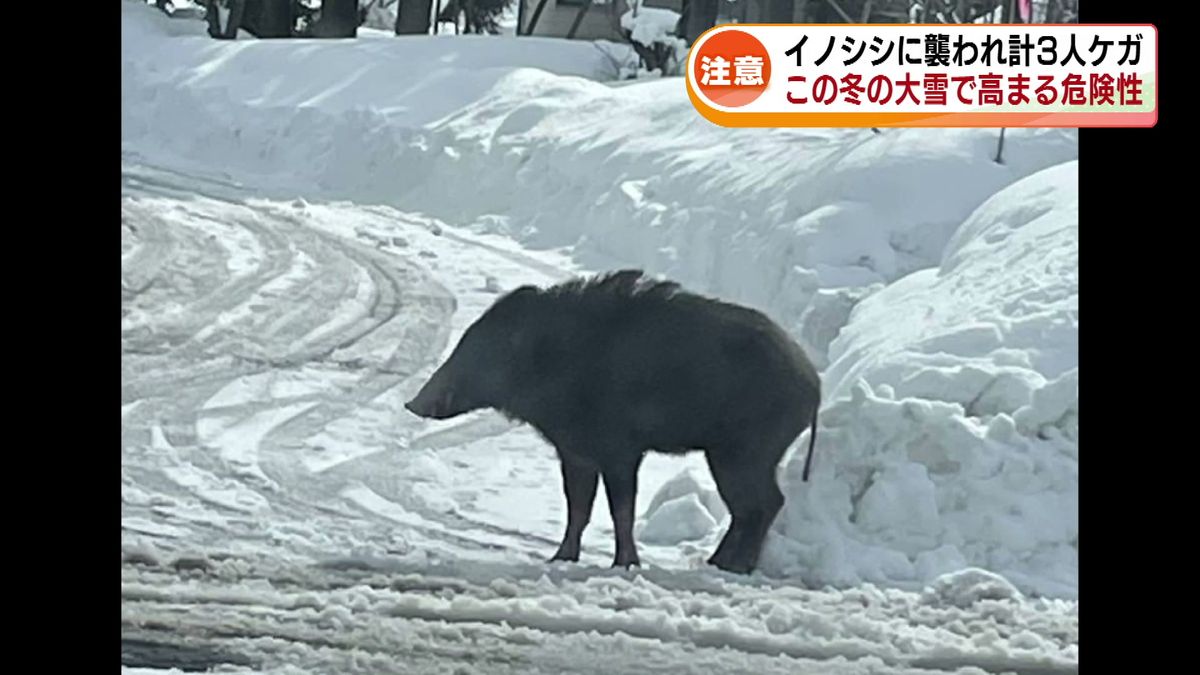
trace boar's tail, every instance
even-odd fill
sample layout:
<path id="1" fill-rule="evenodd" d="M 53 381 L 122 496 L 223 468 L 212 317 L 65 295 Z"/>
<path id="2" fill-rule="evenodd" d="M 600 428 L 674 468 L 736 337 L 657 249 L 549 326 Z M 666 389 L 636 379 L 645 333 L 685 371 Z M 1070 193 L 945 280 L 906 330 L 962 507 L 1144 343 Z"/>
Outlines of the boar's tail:
<path id="1" fill-rule="evenodd" d="M 819 405 L 814 407 L 812 422 L 811 425 L 810 442 L 804 466 L 802 478 L 804 482 L 808 481 L 810 466 L 813 455 L 817 428 Z"/>

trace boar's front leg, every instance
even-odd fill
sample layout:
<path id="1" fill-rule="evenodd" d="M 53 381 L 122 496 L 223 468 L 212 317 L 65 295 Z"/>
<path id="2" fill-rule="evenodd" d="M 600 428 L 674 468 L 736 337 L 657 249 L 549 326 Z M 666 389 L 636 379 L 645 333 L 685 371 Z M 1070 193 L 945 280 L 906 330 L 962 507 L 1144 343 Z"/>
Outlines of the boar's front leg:
<path id="1" fill-rule="evenodd" d="M 605 467 L 603 471 L 604 482 L 614 528 L 616 548 L 613 567 L 626 567 L 640 564 L 633 536 L 633 530 L 637 485 L 637 474 L 640 463 L 640 456 L 637 461 Z"/>
<path id="2" fill-rule="evenodd" d="M 561 560 L 575 562 L 579 560 L 581 535 L 589 522 L 597 489 L 598 471 L 593 467 L 573 461 L 563 454 L 559 452 L 563 482 L 563 489 L 566 497 L 568 510 L 568 521 L 562 543 L 550 561 Z"/>

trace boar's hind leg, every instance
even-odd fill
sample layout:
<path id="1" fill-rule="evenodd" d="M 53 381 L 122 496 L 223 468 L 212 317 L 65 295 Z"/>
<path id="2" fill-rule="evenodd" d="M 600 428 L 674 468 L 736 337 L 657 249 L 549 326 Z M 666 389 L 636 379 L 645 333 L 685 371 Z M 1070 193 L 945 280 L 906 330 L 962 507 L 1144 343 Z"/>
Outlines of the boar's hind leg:
<path id="1" fill-rule="evenodd" d="M 597 489 L 598 471 L 589 466 L 570 461 L 560 454 L 561 468 L 563 483 L 563 489 L 567 500 L 568 518 L 565 534 L 558 550 L 550 560 L 561 560 L 575 562 L 579 560 L 581 535 L 589 522 Z"/>
<path id="2" fill-rule="evenodd" d="M 784 498 L 776 482 L 774 465 L 756 461 L 748 466 L 738 464 L 747 459 L 731 453 L 715 454 L 710 451 L 706 456 L 720 495 L 730 511 L 732 517 L 729 529 L 708 562 L 723 570 L 739 573 L 749 573 L 756 567 L 766 533 L 783 504 Z"/>
<path id="3" fill-rule="evenodd" d="M 717 548 L 707 562 L 721 569 L 728 570 L 733 552 L 740 547 L 739 540 L 742 539 L 745 523 L 753 509 L 753 496 L 746 493 L 736 471 L 728 465 L 728 460 L 717 456 L 711 450 L 706 452 L 706 457 L 719 494 L 730 512 L 731 522 Z"/>
<path id="4" fill-rule="evenodd" d="M 637 484 L 637 474 L 641 459 L 640 455 L 635 461 L 622 463 L 604 468 L 603 473 L 606 492 L 614 527 L 616 548 L 613 567 L 626 567 L 640 564 L 633 536 L 633 530 Z"/>

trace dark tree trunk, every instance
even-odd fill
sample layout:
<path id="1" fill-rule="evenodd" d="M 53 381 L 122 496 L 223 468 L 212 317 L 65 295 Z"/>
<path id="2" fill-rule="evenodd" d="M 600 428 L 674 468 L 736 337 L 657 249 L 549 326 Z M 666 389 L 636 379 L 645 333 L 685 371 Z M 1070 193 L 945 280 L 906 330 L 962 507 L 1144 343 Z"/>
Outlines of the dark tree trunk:
<path id="1" fill-rule="evenodd" d="M 684 38 L 690 46 L 703 33 L 715 25 L 718 11 L 718 0 L 689 0 L 686 4 L 685 34 Z"/>
<path id="2" fill-rule="evenodd" d="M 460 0 L 450 0 L 449 6 L 447 9 L 447 13 L 449 20 L 454 24 L 454 34 L 459 34 L 458 17 L 459 14 Z M 439 17 L 439 24 L 442 20 L 441 15 Z"/>
<path id="3" fill-rule="evenodd" d="M 228 19 L 224 26 L 220 26 L 220 13 L 217 0 L 206 0 L 206 12 L 210 36 L 220 39 L 236 39 L 237 29 L 241 26 L 245 8 L 245 0 L 231 0 L 228 4 Z"/>
<path id="4" fill-rule="evenodd" d="M 853 17 L 861 15 L 865 0 L 819 0 L 813 5 L 809 5 L 809 10 L 812 14 L 811 23 L 852 23 L 856 21 Z"/>
<path id="5" fill-rule="evenodd" d="M 316 27 L 316 37 L 335 38 L 351 38 L 356 37 L 358 24 L 358 0 L 323 0 L 320 19 Z"/>
<path id="6" fill-rule="evenodd" d="M 243 21 L 251 31 L 259 38 L 282 38 L 291 37 L 293 28 L 292 0 L 263 0 L 258 3 L 247 3 L 247 13 L 243 16 Z M 251 16 L 255 9 L 254 4 L 257 4 L 257 13 Z"/>
<path id="7" fill-rule="evenodd" d="M 809 8 L 810 0 L 796 0 L 796 8 L 792 19 L 788 22 L 807 23 L 812 10 Z"/>
<path id="8" fill-rule="evenodd" d="M 400 0 L 395 31 L 397 35 L 408 34 L 428 34 L 430 27 L 430 15 L 432 7 L 432 0 Z"/>
<path id="9" fill-rule="evenodd" d="M 765 23 L 791 23 L 793 19 L 794 4 L 794 0 L 765 0 L 765 12 L 762 21 Z"/>

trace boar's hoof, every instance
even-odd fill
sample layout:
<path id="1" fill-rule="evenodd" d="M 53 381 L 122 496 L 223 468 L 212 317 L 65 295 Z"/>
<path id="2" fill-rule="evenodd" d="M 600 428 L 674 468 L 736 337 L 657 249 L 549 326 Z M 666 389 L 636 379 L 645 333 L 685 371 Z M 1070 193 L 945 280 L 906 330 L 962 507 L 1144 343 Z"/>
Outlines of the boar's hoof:
<path id="1" fill-rule="evenodd" d="M 707 561 L 707 564 L 723 569 L 730 564 L 730 560 L 731 556 L 729 552 L 729 547 L 720 545 Z"/>
<path id="2" fill-rule="evenodd" d="M 723 559 L 718 559 L 715 555 L 707 561 L 711 564 L 724 571 L 737 574 L 749 574 L 754 570 L 754 565 L 742 561 Z"/>
<path id="3" fill-rule="evenodd" d="M 565 552 L 561 549 L 546 561 L 552 563 L 558 561 L 573 562 L 578 562 L 579 558 L 579 551 L 572 552 Z"/>
<path id="4" fill-rule="evenodd" d="M 640 562 L 637 556 L 618 556 L 612 564 L 612 568 L 620 568 L 629 569 L 635 566 L 640 568 Z"/>

